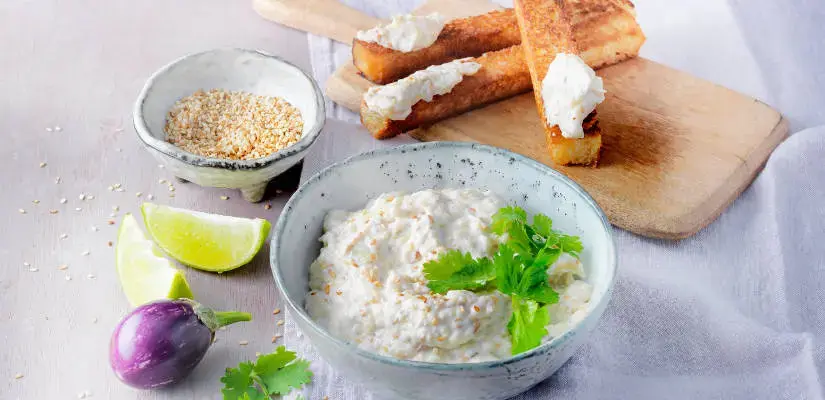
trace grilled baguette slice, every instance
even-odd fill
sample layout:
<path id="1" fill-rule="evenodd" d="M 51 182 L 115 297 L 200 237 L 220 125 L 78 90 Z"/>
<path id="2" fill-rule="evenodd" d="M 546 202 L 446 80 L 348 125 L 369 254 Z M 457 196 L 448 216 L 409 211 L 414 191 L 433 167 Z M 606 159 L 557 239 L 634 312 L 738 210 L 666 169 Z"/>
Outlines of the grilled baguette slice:
<path id="1" fill-rule="evenodd" d="M 354 39 L 352 48 L 353 64 L 366 78 L 375 83 L 384 84 L 392 82 L 433 65 L 438 65 L 460 58 L 480 56 L 484 53 L 510 47 L 520 42 L 519 30 L 512 9 L 507 9 L 472 17 L 453 20 L 447 23 L 435 42 L 429 47 L 410 52 L 402 52 L 387 48 L 375 43 Z"/>
<path id="2" fill-rule="evenodd" d="M 514 9 L 507 9 L 448 22 L 434 44 L 426 48 L 406 53 L 386 48 L 374 43 L 354 39 L 352 52 L 354 65 L 367 79 L 378 84 L 393 82 L 432 65 L 442 64 L 459 58 L 476 57 L 486 52 L 498 50 L 521 43 L 521 38 Z M 635 19 L 635 8 L 629 0 L 569 0 L 574 39 L 581 51 L 580 57 L 594 69 L 614 64 L 637 55 L 645 37 Z"/>
<path id="3" fill-rule="evenodd" d="M 370 110 L 362 100 L 360 113 L 362 123 L 375 138 L 383 139 L 445 119 L 505 98 L 511 97 L 531 90 L 530 78 L 524 60 L 523 52 L 518 45 L 497 51 L 490 52 L 471 60 L 482 65 L 479 71 L 473 75 L 466 76 L 448 93 L 434 97 L 431 102 L 420 101 L 413 105 L 411 114 L 402 120 L 391 120 L 372 110 Z"/>
<path id="4" fill-rule="evenodd" d="M 595 111 L 588 116 L 589 124 L 584 124 L 584 137 L 580 139 L 571 139 L 563 137 L 558 125 L 548 125 L 545 113 L 544 100 L 542 94 L 542 82 L 551 63 L 558 53 L 581 54 L 573 33 L 572 6 L 563 0 L 515 0 L 515 9 L 522 37 L 522 44 L 530 74 L 539 115 L 544 126 L 547 145 L 552 161 L 560 165 L 578 164 L 583 165 L 597 165 L 601 147 L 601 134 L 596 117 Z"/>

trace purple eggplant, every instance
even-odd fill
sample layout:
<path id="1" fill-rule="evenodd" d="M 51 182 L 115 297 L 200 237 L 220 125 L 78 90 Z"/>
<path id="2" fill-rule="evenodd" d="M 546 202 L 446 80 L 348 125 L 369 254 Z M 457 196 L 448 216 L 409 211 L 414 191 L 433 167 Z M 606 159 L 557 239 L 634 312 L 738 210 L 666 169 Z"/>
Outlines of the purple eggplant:
<path id="1" fill-rule="evenodd" d="M 214 333 L 218 328 L 237 322 L 251 320 L 251 314 L 239 312 L 216 312 L 189 299 L 155 301 L 139 306 L 121 320 L 113 333 L 110 345 L 110 364 L 119 379 L 130 386 L 141 389 L 165 387 L 179 382 L 189 375 L 204 356 L 214 339 Z"/>

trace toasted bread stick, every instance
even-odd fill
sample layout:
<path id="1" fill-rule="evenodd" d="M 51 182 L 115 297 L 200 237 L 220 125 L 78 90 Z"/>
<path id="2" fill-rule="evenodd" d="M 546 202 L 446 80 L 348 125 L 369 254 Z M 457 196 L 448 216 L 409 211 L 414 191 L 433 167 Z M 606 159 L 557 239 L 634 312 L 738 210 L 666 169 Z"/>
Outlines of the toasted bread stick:
<path id="1" fill-rule="evenodd" d="M 472 60 L 482 65 L 479 71 L 473 75 L 466 76 L 448 93 L 433 98 L 431 102 L 420 101 L 413 105 L 411 114 L 402 120 L 391 120 L 368 108 L 363 100 L 361 106 L 361 121 L 375 138 L 382 139 L 448 118 L 502 99 L 514 96 L 531 90 L 530 76 L 526 73 L 527 67 L 524 63 L 524 53 L 518 45 L 501 50 L 487 53 Z"/>
<path id="2" fill-rule="evenodd" d="M 545 111 L 542 84 L 550 64 L 558 53 L 580 54 L 573 32 L 572 6 L 563 0 L 515 0 L 514 4 L 522 39 L 522 46 L 530 73 L 539 115 L 544 126 L 549 152 L 554 163 L 562 165 L 576 164 L 587 165 L 597 165 L 601 146 L 601 135 L 595 110 L 588 116 L 583 125 L 585 137 L 578 139 L 565 138 L 557 125 L 548 125 Z"/>
<path id="3" fill-rule="evenodd" d="M 375 83 L 382 84 L 392 82 L 433 65 L 438 65 L 460 58 L 480 56 L 484 53 L 510 47 L 521 42 L 514 13 L 510 10 L 496 11 L 477 16 L 453 20 L 447 23 L 439 35 L 435 43 L 425 48 L 407 53 L 387 48 L 375 43 L 354 39 L 352 51 L 354 65 L 366 78 Z"/>
<path id="4" fill-rule="evenodd" d="M 476 57 L 486 52 L 498 50 L 522 43 L 514 9 L 506 9 L 477 16 L 454 20 L 447 23 L 435 43 L 426 48 L 406 53 L 383 47 L 375 43 L 354 40 L 352 52 L 354 65 L 370 81 L 380 84 L 392 82 L 432 65 L 442 64 L 459 58 Z M 613 64 L 636 56 L 645 39 L 640 27 L 636 22 L 633 4 L 626 0 L 571 0 L 573 32 L 583 60 L 594 69 Z"/>

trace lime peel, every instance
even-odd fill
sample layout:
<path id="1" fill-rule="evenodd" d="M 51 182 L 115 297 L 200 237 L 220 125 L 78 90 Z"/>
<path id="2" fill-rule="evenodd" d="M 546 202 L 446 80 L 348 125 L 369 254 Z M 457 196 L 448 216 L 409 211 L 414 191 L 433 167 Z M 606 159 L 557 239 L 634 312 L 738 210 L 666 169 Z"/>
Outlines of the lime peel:
<path id="1" fill-rule="evenodd" d="M 249 263 L 260 250 L 270 230 L 271 224 L 265 219 L 250 219 L 212 214 L 148 203 L 144 203 L 141 208 L 148 231 L 157 244 L 170 256 L 182 263 L 196 269 L 220 273 L 235 269 Z"/>
<path id="2" fill-rule="evenodd" d="M 192 292 L 185 278 L 183 271 L 179 270 L 167 259 L 163 255 L 161 250 L 144 234 L 135 218 L 130 214 L 126 214 L 119 229 L 116 250 L 116 266 L 122 287 L 131 305 L 138 306 L 159 299 L 193 298 Z"/>

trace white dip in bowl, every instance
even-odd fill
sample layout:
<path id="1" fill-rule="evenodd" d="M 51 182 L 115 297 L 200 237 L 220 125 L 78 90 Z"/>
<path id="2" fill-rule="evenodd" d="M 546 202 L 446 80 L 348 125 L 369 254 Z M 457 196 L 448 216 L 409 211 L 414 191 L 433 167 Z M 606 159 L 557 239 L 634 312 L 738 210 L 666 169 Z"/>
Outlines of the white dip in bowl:
<path id="1" fill-rule="evenodd" d="M 444 294 L 433 293 L 427 285 L 422 265 L 453 249 L 472 254 L 473 258 L 492 257 L 503 239 L 489 230 L 493 215 L 508 204 L 491 191 L 476 189 L 442 189 L 403 193 L 383 193 L 360 211 L 333 210 L 325 217 L 320 255 L 310 267 L 310 289 L 306 297 L 306 308 L 310 315 L 333 334 L 364 349 L 401 359 L 448 363 L 493 361 L 511 356 L 511 341 L 507 326 L 511 313 L 510 297 L 496 290 L 478 293 L 466 290 L 452 290 Z M 548 279 L 559 294 L 559 302 L 550 306 L 551 321 L 546 339 L 563 334 L 569 325 L 585 316 L 592 286 L 572 276 L 583 277 L 584 271 L 578 259 L 563 252 L 558 261 L 548 268 Z"/>

